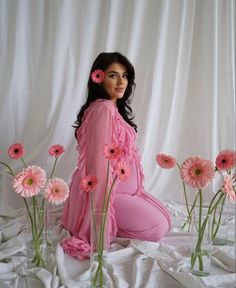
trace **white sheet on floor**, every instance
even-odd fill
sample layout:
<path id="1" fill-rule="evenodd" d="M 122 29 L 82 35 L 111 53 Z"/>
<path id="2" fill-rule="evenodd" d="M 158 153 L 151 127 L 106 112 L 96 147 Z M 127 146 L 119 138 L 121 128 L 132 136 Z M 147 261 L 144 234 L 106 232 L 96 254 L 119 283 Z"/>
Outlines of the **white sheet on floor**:
<path id="1" fill-rule="evenodd" d="M 211 252 L 212 264 L 210 275 L 203 277 L 198 277 L 191 274 L 189 269 L 191 245 L 191 233 L 169 232 L 163 240 L 157 243 L 135 240 L 117 238 L 112 244 L 108 259 L 108 276 L 114 287 L 125 288 L 141 288 L 145 287 L 150 288 L 181 288 L 185 287 L 190 288 L 234 288 L 236 275 L 235 270 L 235 248 L 232 243 L 234 236 L 232 233 L 233 229 L 230 229 L 231 242 L 227 246 L 217 247 L 213 247 Z M 54 244 L 54 247 L 49 256 L 49 263 L 47 269 L 39 268 L 26 269 L 26 248 L 25 244 L 26 234 L 25 225 L 26 219 L 24 209 L 16 210 L 6 216 L 0 217 L 0 288 L 20 288 L 31 287 L 62 288 L 66 287 L 71 288 L 77 288 L 86 287 L 90 276 L 89 269 L 90 264 L 89 260 L 79 261 L 72 257 L 64 253 L 59 243 L 60 239 L 68 236 L 68 232 L 61 228 L 61 208 L 54 210 L 55 222 L 52 233 L 50 237 Z M 178 211 L 176 204 L 171 203 L 172 210 Z M 235 225 L 234 216 L 231 220 L 232 227 Z"/>

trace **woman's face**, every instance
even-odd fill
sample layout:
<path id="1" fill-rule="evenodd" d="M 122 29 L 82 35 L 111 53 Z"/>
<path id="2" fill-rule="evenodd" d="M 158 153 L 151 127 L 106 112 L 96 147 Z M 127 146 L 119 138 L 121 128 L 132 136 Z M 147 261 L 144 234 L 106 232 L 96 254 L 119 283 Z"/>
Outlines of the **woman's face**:
<path id="1" fill-rule="evenodd" d="M 125 66 L 119 63 L 112 63 L 104 72 L 104 79 L 102 85 L 105 90 L 109 95 L 112 102 L 113 101 L 116 105 L 117 99 L 118 99 L 122 98 L 128 85 L 127 70 Z"/>

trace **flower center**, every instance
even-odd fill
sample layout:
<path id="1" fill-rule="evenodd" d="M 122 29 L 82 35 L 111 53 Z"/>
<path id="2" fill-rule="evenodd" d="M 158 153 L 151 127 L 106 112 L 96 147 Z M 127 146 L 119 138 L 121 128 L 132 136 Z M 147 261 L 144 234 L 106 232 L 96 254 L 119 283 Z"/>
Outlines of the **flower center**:
<path id="1" fill-rule="evenodd" d="M 88 184 L 90 187 L 92 185 L 92 181 L 89 181 Z"/>
<path id="2" fill-rule="evenodd" d="M 16 154 L 19 152 L 18 148 L 15 148 L 14 151 L 15 155 Z"/>
<path id="3" fill-rule="evenodd" d="M 168 159 L 164 159 L 164 162 L 167 163 L 168 163 Z"/>
<path id="4" fill-rule="evenodd" d="M 55 151 L 55 153 L 58 153 L 59 152 L 57 148 Z"/>
<path id="5" fill-rule="evenodd" d="M 201 174 L 201 169 L 195 169 L 195 175 L 197 176 Z"/>
<path id="6" fill-rule="evenodd" d="M 125 174 L 125 170 L 123 169 L 121 169 L 121 173 L 124 174 Z"/>
<path id="7" fill-rule="evenodd" d="M 32 185 L 34 181 L 33 180 L 32 178 L 27 178 L 29 179 L 26 179 L 25 183 L 30 186 Z"/>
<path id="8" fill-rule="evenodd" d="M 110 149 L 110 153 L 113 154 L 115 152 L 114 149 Z"/>
<path id="9" fill-rule="evenodd" d="M 226 159 L 222 159 L 222 163 L 226 163 L 227 162 Z"/>

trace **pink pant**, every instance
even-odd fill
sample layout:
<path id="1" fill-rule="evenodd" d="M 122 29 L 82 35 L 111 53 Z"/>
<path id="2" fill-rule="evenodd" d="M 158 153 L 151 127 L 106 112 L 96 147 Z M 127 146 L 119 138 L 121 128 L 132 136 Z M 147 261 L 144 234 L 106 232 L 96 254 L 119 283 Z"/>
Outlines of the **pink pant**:
<path id="1" fill-rule="evenodd" d="M 165 208 L 163 204 L 146 192 L 145 194 L 141 196 L 128 194 L 119 194 L 115 195 L 113 205 L 114 205 L 116 222 L 118 229 L 117 237 L 123 237 L 132 238 L 141 240 L 154 241 L 152 242 L 159 241 L 166 233 L 170 228 L 170 215 L 166 208 Z"/>

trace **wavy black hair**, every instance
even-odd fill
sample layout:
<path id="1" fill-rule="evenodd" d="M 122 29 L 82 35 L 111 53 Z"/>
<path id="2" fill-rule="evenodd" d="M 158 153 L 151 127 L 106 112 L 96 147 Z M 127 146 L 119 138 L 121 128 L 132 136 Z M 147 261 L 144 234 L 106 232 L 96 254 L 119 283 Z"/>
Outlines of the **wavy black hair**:
<path id="1" fill-rule="evenodd" d="M 119 112 L 125 121 L 130 125 L 137 131 L 137 125 L 133 121 L 134 116 L 133 115 L 132 109 L 130 106 L 132 99 L 132 93 L 135 88 L 135 81 L 134 83 L 135 76 L 135 72 L 133 66 L 127 58 L 118 52 L 107 53 L 103 52 L 98 55 L 93 64 L 91 69 L 90 74 L 94 71 L 98 69 L 105 71 L 111 64 L 116 63 L 120 63 L 126 67 L 127 71 L 128 84 L 123 97 L 117 100 L 117 107 Z M 76 128 L 75 133 L 76 138 L 76 130 L 80 127 L 85 110 L 87 109 L 92 102 L 98 99 L 110 99 L 109 95 L 102 86 L 97 84 L 93 82 L 90 75 L 87 86 L 88 90 L 87 99 L 85 103 L 81 108 L 77 115 L 77 119 L 74 123 L 73 127 Z"/>

